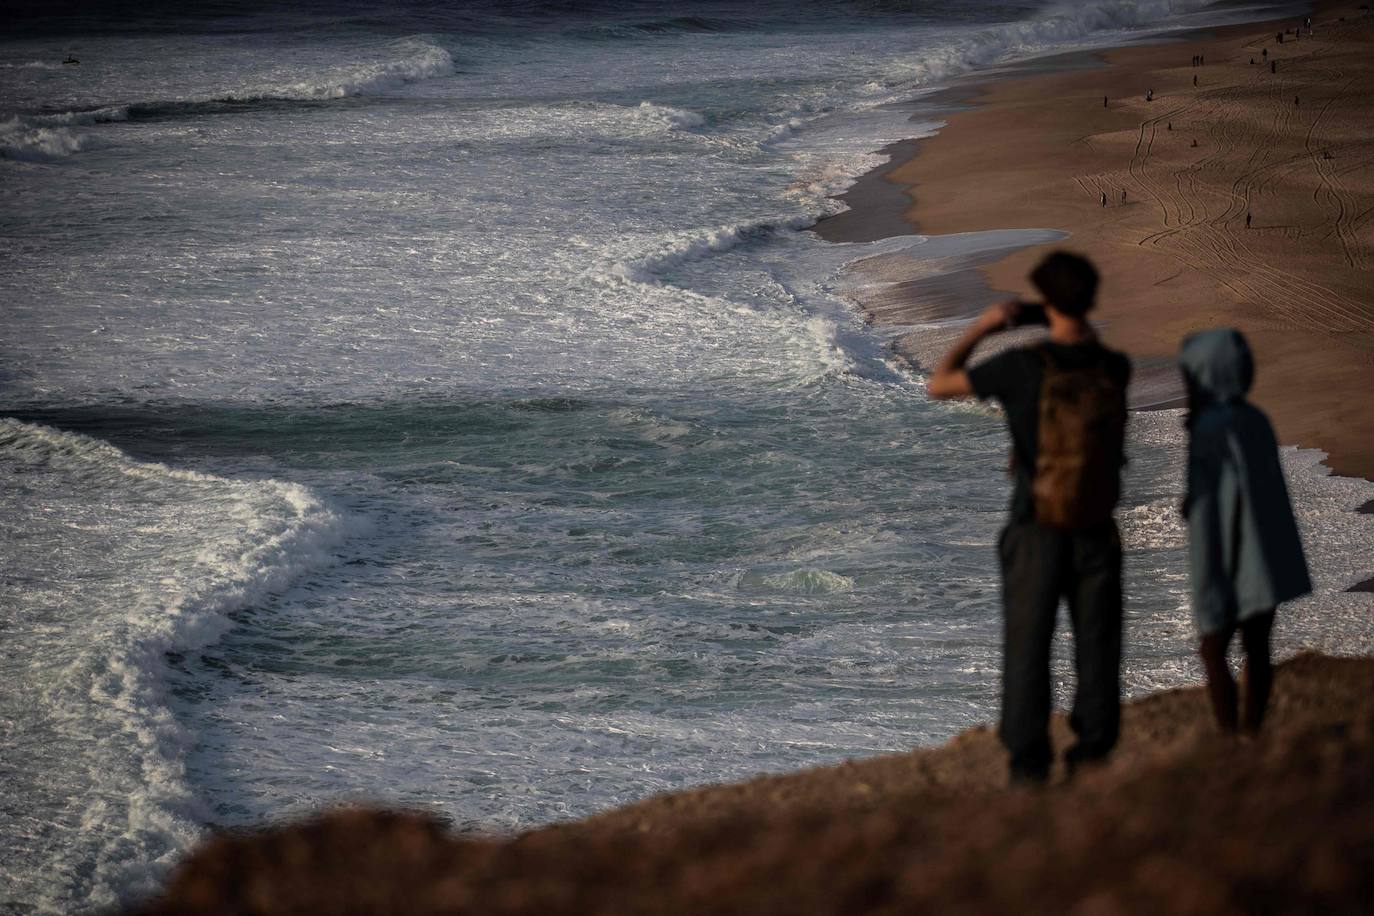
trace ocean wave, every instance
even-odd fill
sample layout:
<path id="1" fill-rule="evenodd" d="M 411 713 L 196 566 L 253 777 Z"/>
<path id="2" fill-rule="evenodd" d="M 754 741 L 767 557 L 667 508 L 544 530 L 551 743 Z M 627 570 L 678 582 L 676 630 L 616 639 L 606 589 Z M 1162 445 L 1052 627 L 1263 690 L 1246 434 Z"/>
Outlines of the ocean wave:
<path id="1" fill-rule="evenodd" d="M 209 644 L 231 627 L 229 613 L 252 605 L 322 562 L 345 533 L 345 521 L 301 485 L 269 480 L 233 480 L 136 460 L 113 446 L 88 437 L 5 418 L 0 419 L 0 476 L 7 480 L 0 506 L 11 523 L 0 537 L 11 576 L 3 582 L 6 638 L 13 657 L 43 661 L 37 665 L 5 665 L 6 678 L 33 705 L 4 712 L 31 741 L 11 749 L 7 763 L 24 772 L 50 772 L 63 790 L 56 796 L 24 799 L 52 829 L 46 838 L 29 838 L 0 816 L 0 857 L 16 864 L 35 886 L 16 889 L 20 896 L 63 911 L 111 906 L 150 890 L 172 858 L 197 838 L 207 817 L 186 782 L 184 755 L 195 739 L 181 728 L 170 711 L 164 678 L 168 654 Z"/>
<path id="2" fill-rule="evenodd" d="M 698 231 L 682 232 L 656 240 L 633 254 L 626 255 L 593 269 L 593 273 L 608 278 L 616 278 L 649 285 L 662 285 L 664 275 L 676 266 L 735 248 L 740 245 L 763 240 L 780 230 L 802 230 L 815 224 L 815 217 L 807 214 L 795 214 L 771 219 L 763 219 Z"/>
<path id="3" fill-rule="evenodd" d="M 411 38 L 397 42 L 394 49 L 403 56 L 393 60 L 345 69 L 325 77 L 276 86 L 264 86 L 229 92 L 208 101 L 251 101 L 266 100 L 315 101 L 381 93 L 424 80 L 451 75 L 454 71 L 454 60 L 449 52 L 428 39 Z"/>
<path id="4" fill-rule="evenodd" d="M 244 87 L 182 99 L 153 99 L 70 111 L 15 114 L 0 123 L 0 157 L 30 161 L 49 161 L 64 158 L 87 147 L 87 135 L 72 128 L 122 121 L 216 113 L 264 102 L 318 102 L 383 93 L 418 81 L 450 75 L 455 71 L 451 53 L 428 39 L 412 38 L 393 42 L 394 59 L 339 70 L 300 81 Z M 664 109 L 680 115 L 686 127 L 693 113 Z"/>
<path id="5" fill-rule="evenodd" d="M 28 69 L 59 70 L 63 69 L 63 64 L 45 61 L 28 61 L 26 62 L 0 62 L 0 69 Z"/>
<path id="6" fill-rule="evenodd" d="M 85 142 L 81 135 L 72 130 L 35 125 L 23 118 L 15 117 L 0 121 L 0 157 L 21 161 L 40 162 L 62 159 L 82 149 Z"/>
<path id="7" fill-rule="evenodd" d="M 411 38 L 393 42 L 393 49 L 397 55 L 394 59 L 346 68 L 293 82 L 249 86 L 182 99 L 134 102 L 124 106 L 130 117 L 141 118 L 209 112 L 260 102 L 317 102 L 384 93 L 414 83 L 450 75 L 456 71 L 451 53 L 429 39 Z"/>
<path id="8" fill-rule="evenodd" d="M 765 573 L 756 571 L 745 572 L 738 580 L 738 588 L 748 591 L 762 590 L 801 594 L 829 594 L 852 591 L 855 584 L 853 578 L 821 568 L 804 568 L 782 572 Z"/>
<path id="9" fill-rule="evenodd" d="M 760 21 L 751 18 L 739 17 L 726 18 L 706 15 L 683 15 L 674 17 L 648 17 L 641 19 L 633 19 L 612 23 L 582 26 L 569 31 L 570 35 L 598 41 L 631 40 L 642 40 L 666 35 L 683 34 L 722 33 L 753 30 L 760 27 Z"/>
<path id="10" fill-rule="evenodd" d="M 760 144 L 765 145 L 778 142 L 792 137 L 808 123 L 807 119 L 800 117 L 791 117 L 775 125 L 766 132 Z"/>
<path id="11" fill-rule="evenodd" d="M 688 129 L 702 126 L 705 122 L 705 118 L 698 113 L 692 111 L 660 105 L 647 101 L 642 101 L 637 111 L 642 117 L 646 117 L 662 124 L 671 130 Z"/>
<path id="12" fill-rule="evenodd" d="M 1162 29 L 1177 25 L 1180 17 L 1205 10 L 1212 5 L 1206 0 L 1104 0 L 1093 3 L 1061 3 L 1048 7 L 1031 18 L 980 29 L 939 49 L 931 49 L 896 66 L 887 78 L 870 83 L 865 88 L 872 96 L 865 105 L 884 104 L 918 87 L 929 86 L 976 69 L 1012 60 L 1029 58 L 1061 48 L 1095 42 L 1110 37 L 1109 33 L 1155 27 Z"/>
<path id="13" fill-rule="evenodd" d="M 16 115 L 0 121 L 0 157 L 26 161 L 50 161 L 64 158 L 84 148 L 87 142 L 85 134 L 71 128 L 125 120 L 130 116 L 128 106 L 114 106 L 96 109 L 45 114 Z"/>

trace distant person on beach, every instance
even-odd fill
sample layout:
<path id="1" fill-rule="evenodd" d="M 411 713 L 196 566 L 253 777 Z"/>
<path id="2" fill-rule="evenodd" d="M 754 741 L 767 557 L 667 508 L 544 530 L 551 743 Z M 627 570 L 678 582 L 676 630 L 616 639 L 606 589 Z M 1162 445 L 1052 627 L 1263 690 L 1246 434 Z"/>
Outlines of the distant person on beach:
<path id="1" fill-rule="evenodd" d="M 1104 109 L 1108 107 L 1108 97 L 1104 95 L 1103 100 L 1103 105 Z"/>
<path id="2" fill-rule="evenodd" d="M 1104 209 L 1107 205 L 1107 196 L 1105 192 L 1101 192 L 1101 205 Z"/>
<path id="3" fill-rule="evenodd" d="M 1146 101 L 1153 101 L 1153 90 L 1151 89 L 1147 91 L 1145 98 Z"/>
<path id="4" fill-rule="evenodd" d="M 1122 189 L 1121 194 L 1121 202 L 1124 206 L 1127 200 L 1127 193 L 1125 189 Z"/>
<path id="5" fill-rule="evenodd" d="M 1245 224 L 1248 230 L 1251 226 L 1251 213 L 1247 211 L 1246 215 Z"/>
<path id="6" fill-rule="evenodd" d="M 1012 782 L 1042 784 L 1048 777 L 1053 755 L 1048 730 L 1052 698 L 1050 655 L 1059 600 L 1066 597 L 1075 641 L 1076 693 L 1070 723 L 1078 739 L 1064 757 L 1070 772 L 1082 764 L 1104 760 L 1117 742 L 1120 711 L 1119 674 L 1122 624 L 1121 543 L 1112 513 L 1118 497 L 1126 414 L 1125 392 L 1132 367 L 1125 356 L 1103 346 L 1085 317 L 1094 304 L 1099 274 L 1087 259 L 1062 251 L 1049 254 L 1029 275 L 1044 298 L 1043 319 L 1040 307 L 1011 301 L 988 307 L 941 361 L 926 384 L 931 398 L 975 397 L 999 402 L 1004 408 L 1012 443 L 1014 485 L 1009 520 L 999 539 L 1004 623 L 1002 703 L 999 737 L 1008 751 Z M 1048 340 L 1003 352 L 970 369 L 964 368 L 979 341 L 1006 328 L 1032 322 L 1049 324 Z"/>
<path id="7" fill-rule="evenodd" d="M 1267 416 L 1245 398 L 1254 378 L 1253 359 L 1244 337 L 1235 329 L 1218 329 L 1196 333 L 1185 340 L 1178 356 L 1188 395 L 1188 429 L 1187 490 L 1182 509 L 1188 527 L 1193 616 L 1200 636 L 1200 652 L 1214 715 L 1221 730 L 1257 732 L 1263 722 L 1272 680 L 1269 643 L 1276 605 L 1311 592 L 1311 584 L 1278 453 L 1278 444 Z M 1237 689 L 1226 659 L 1228 647 L 1238 628 L 1246 658 L 1244 719 L 1239 721 Z"/>

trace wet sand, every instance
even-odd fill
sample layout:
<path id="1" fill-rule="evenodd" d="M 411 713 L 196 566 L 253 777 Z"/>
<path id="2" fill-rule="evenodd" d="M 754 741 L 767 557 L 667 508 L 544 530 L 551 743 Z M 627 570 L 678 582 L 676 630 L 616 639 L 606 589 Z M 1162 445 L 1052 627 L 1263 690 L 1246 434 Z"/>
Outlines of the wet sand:
<path id="1" fill-rule="evenodd" d="M 1276 31 L 1300 25 L 1300 19 L 1227 27 L 1189 41 L 1126 47 L 1099 55 L 1106 66 L 1015 76 L 976 86 L 970 110 L 953 112 L 937 136 L 920 140 L 914 156 L 867 180 L 862 193 L 908 201 L 909 231 L 939 234 L 1018 228 L 1056 228 L 1070 234 L 1065 241 L 1019 248 L 991 263 L 964 264 L 986 282 L 913 283 L 864 304 L 874 322 L 910 326 L 965 314 L 1004 294 L 1033 295 L 1024 276 L 1045 251 L 1061 245 L 1090 255 L 1105 275 L 1097 316 L 1106 340 L 1136 357 L 1141 386 L 1134 404 L 1175 405 L 1182 392 L 1171 363 L 1181 337 L 1201 328 L 1232 324 L 1247 333 L 1260 366 L 1253 398 L 1272 415 L 1282 442 L 1323 449 L 1336 473 L 1374 478 L 1374 285 L 1374 93 L 1374 17 L 1350 3 L 1319 4 L 1311 31 L 1276 41 Z M 929 362 L 943 338 L 930 330 L 898 340 L 897 349 L 918 365 Z"/>

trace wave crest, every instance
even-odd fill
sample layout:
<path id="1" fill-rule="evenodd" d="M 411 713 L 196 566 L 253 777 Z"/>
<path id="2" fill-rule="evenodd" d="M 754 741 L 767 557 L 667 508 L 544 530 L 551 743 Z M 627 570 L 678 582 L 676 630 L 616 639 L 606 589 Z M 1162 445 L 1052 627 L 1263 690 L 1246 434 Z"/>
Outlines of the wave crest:
<path id="1" fill-rule="evenodd" d="M 275 85 L 261 85 L 184 99 L 135 101 L 117 105 L 55 113 L 19 114 L 0 122 L 0 157 L 28 161 L 50 161 L 62 159 L 87 147 L 87 136 L 73 128 L 126 120 L 184 114 L 212 113 L 230 106 L 264 102 L 315 102 L 382 93 L 416 82 L 454 74 L 454 60 L 448 51 L 424 37 L 393 42 L 394 59 L 339 70 L 320 78 Z M 691 112 L 665 111 L 690 116 Z"/>
<path id="2" fill-rule="evenodd" d="M 8 520 L 0 544 L 13 576 L 0 583 L 7 649 L 38 665 L 0 666 L 28 706 L 3 710 L 32 740 L 9 751 L 17 772 L 50 774 L 60 793 L 32 785 L 25 799 L 39 809 L 50 831 L 42 838 L 17 835 L 0 811 L 0 859 L 23 864 L 19 899 L 42 900 L 53 911 L 112 906 L 152 889 L 166 864 L 198 836 L 206 815 L 186 782 L 184 756 L 195 739 L 181 728 L 170 710 L 165 680 L 168 653 L 207 645 L 231 627 L 229 613 L 254 604 L 329 558 L 329 550 L 344 536 L 344 520 L 302 486 L 271 480 L 233 480 L 136 460 L 108 443 L 55 429 L 0 417 L 0 513 Z"/>
<path id="3" fill-rule="evenodd" d="M 705 118 L 698 113 L 688 110 L 660 105 L 647 101 L 642 101 L 638 109 L 640 115 L 661 123 L 671 130 L 688 129 L 702 126 L 705 122 Z"/>
<path id="4" fill-rule="evenodd" d="M 829 594 L 853 590 L 855 583 L 852 578 L 822 568 L 802 568 L 783 572 L 765 573 L 750 570 L 740 577 L 738 584 L 742 590 L 753 590 L 776 591 L 798 594 Z"/>
<path id="5" fill-rule="evenodd" d="M 334 99 L 386 92 L 408 84 L 454 74 L 454 60 L 448 51 L 427 39 L 404 39 L 395 48 L 406 55 L 398 59 L 351 68 L 319 81 L 303 81 L 282 86 L 270 86 L 229 93 L 210 101 L 299 100 L 306 101 Z"/>

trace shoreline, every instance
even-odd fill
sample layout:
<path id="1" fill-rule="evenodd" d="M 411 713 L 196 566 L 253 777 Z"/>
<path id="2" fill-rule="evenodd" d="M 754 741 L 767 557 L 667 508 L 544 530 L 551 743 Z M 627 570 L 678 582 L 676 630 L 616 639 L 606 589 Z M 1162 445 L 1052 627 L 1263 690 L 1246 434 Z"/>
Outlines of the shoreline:
<path id="1" fill-rule="evenodd" d="M 1232 323 L 1250 336 L 1259 365 L 1254 399 L 1273 417 L 1281 442 L 1323 450 L 1336 474 L 1374 479 L 1374 416 L 1350 393 L 1374 389 L 1374 298 L 1363 281 L 1364 265 L 1374 265 L 1374 169 L 1374 146 L 1357 126 L 1374 122 L 1374 108 L 1326 89 L 1334 67 L 1352 87 L 1374 66 L 1362 60 L 1374 46 L 1374 19 L 1350 3 L 1325 2 L 1313 14 L 1314 34 L 1276 45 L 1274 34 L 1292 18 L 1221 26 L 1168 42 L 1136 44 L 1036 61 L 950 88 L 960 104 L 937 133 L 893 150 L 907 155 L 865 175 L 841 199 L 855 209 L 817 224 L 816 233 L 832 241 L 853 240 L 859 208 L 887 193 L 886 209 L 906 201 L 906 233 L 931 234 L 1051 227 L 1069 233 L 1066 245 L 1097 260 L 1105 275 L 1099 315 L 1106 341 L 1130 353 L 1150 386 L 1149 406 L 1178 406 L 1181 389 L 1172 363 L 1178 340 L 1201 327 Z M 996 299 L 1000 290 L 1026 290 L 1024 275 L 1049 246 L 1030 243 L 974 267 L 982 288 L 961 282 L 965 316 Z M 859 303 L 869 320 L 878 325 L 914 325 L 956 316 L 949 307 L 933 317 L 923 306 L 917 286 L 902 305 L 889 293 L 875 310 Z M 1267 220 L 1284 220 L 1286 231 L 1244 230 L 1245 214 L 1263 204 Z M 1266 47 L 1285 64 L 1281 89 L 1258 72 Z M 919 367 L 924 353 L 911 334 L 894 343 L 895 353 Z M 1311 96 L 1309 121 L 1282 106 L 1294 103 L 1288 91 Z M 1276 119 L 1268 145 L 1257 116 Z M 1326 138 L 1335 111 L 1348 122 Z M 1259 179 L 1236 188 L 1237 177 L 1259 170 Z M 1151 103 L 1135 92 L 1145 85 L 1156 89 Z M 1111 185 L 1110 205 L 1103 208 L 1096 199 Z M 1204 54 L 1204 66 L 1189 66 L 1193 54 Z M 1282 155 L 1293 141 L 1298 155 Z M 1251 149 L 1235 137 L 1255 139 Z"/>
<path id="2" fill-rule="evenodd" d="M 786 914 L 1061 912 L 1079 914 L 1362 912 L 1374 890 L 1374 715 L 1374 658 L 1304 654 L 1277 665 L 1270 711 L 1260 738 L 1246 741 L 1216 734 L 1201 686 L 1158 692 L 1124 704 L 1121 742 L 1109 763 L 1043 789 L 1005 788 L 1005 758 L 991 726 L 968 729 L 940 746 L 655 796 L 586 818 L 507 836 L 462 834 L 423 812 L 339 808 L 304 822 L 210 836 L 173 870 L 162 896 L 126 912 L 142 914 L 258 912 L 569 914 L 597 913 Z M 1067 718 L 1059 712 L 1051 723 L 1057 747 L 1068 743 Z"/>
<path id="3" fill-rule="evenodd" d="M 1374 659 L 1337 659 L 1306 655 L 1282 664 L 1272 720 L 1261 743 L 1227 742 L 1211 733 L 1200 688 L 1152 693 L 1129 704 L 1121 753 L 1105 768 L 1039 794 L 1001 788 L 1006 762 L 988 725 L 969 730 L 938 747 L 650 798 L 584 819 L 505 837 L 461 836 L 425 814 L 337 811 L 307 823 L 210 839 L 173 875 L 169 913 L 240 902 L 260 912 L 319 910 L 524 913 L 642 912 L 759 913 L 1055 910 L 1082 913 L 1245 911 L 1259 904 L 1357 911 L 1373 886 L 1369 823 L 1374 800 L 1364 776 L 1374 756 L 1368 697 L 1374 682 Z M 906 216 L 890 208 L 868 225 L 904 226 Z M 966 268 L 983 276 L 1015 253 Z M 1054 719 L 1056 744 L 1068 743 L 1063 714 Z M 899 141 L 894 147 L 914 156 L 920 141 Z M 895 158 L 881 176 L 908 164 Z"/>

